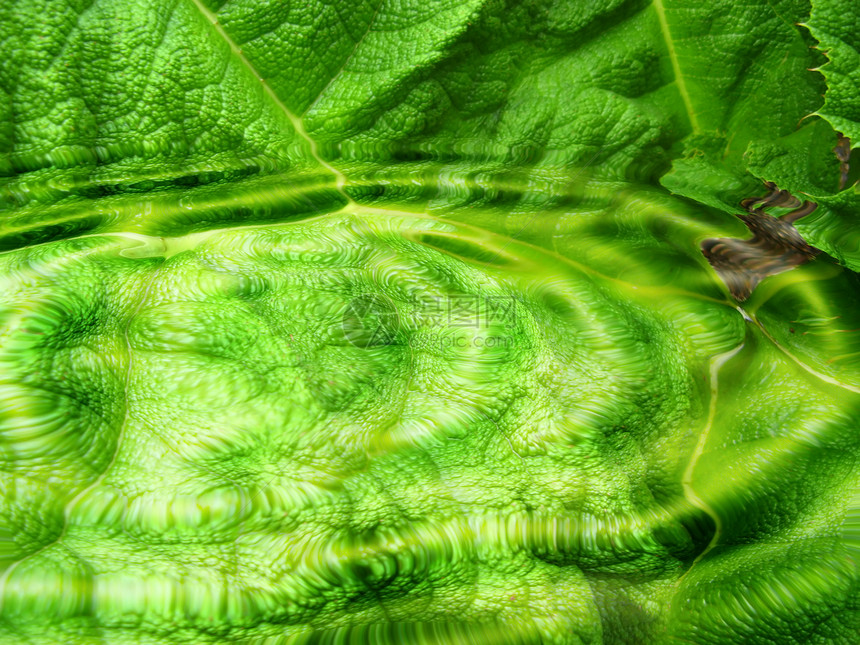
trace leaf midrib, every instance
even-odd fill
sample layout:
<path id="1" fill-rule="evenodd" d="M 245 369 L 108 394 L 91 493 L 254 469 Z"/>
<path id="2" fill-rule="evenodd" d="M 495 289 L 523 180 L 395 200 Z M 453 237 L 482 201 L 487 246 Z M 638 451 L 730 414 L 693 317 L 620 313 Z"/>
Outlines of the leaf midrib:
<path id="1" fill-rule="evenodd" d="M 665 13 L 665 8 L 662 0 L 653 0 L 653 6 L 659 22 L 662 37 L 667 48 L 667 52 L 671 63 L 676 84 L 690 122 L 693 133 L 700 133 L 700 126 L 689 95 L 684 76 L 681 69 L 670 28 Z"/>
<path id="2" fill-rule="evenodd" d="M 295 114 L 287 107 L 244 54 L 242 50 L 226 32 L 218 20 L 217 16 L 204 6 L 201 0 L 190 0 L 211 25 L 216 33 L 228 44 L 233 54 L 241 63 L 261 84 L 264 93 L 278 110 L 283 113 L 290 122 L 296 133 L 306 144 L 313 159 L 334 176 L 335 180 L 335 187 L 347 201 L 347 205 L 354 205 L 355 203 L 344 190 L 347 180 L 343 173 L 323 159 L 319 154 L 317 142 L 309 136 L 305 129 L 301 118 Z"/>

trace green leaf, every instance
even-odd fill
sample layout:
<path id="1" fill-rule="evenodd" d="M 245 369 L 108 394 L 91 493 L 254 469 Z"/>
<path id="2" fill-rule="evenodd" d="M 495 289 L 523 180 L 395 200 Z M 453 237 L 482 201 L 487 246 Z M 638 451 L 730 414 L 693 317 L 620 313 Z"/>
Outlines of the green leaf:
<path id="1" fill-rule="evenodd" d="M 860 322 L 855 189 L 840 191 L 835 129 L 857 109 L 848 63 L 834 45 L 850 3 L 798 1 L 562 0 L 252 2 L 248 0 L 17 0 L 0 9 L 0 642 L 559 643 L 851 643 L 860 628 L 856 535 L 860 453 Z M 796 225 L 807 241 L 831 255 L 764 280 L 741 309 L 700 252 L 703 239 L 748 235 L 736 214 L 742 198 L 765 194 L 764 180 L 820 205 Z"/>
<path id="2" fill-rule="evenodd" d="M 855 3 L 847 3 L 836 0 L 816 0 L 812 5 L 812 11 L 807 24 L 812 34 L 820 43 L 819 47 L 824 53 L 828 62 L 820 67 L 827 82 L 827 91 L 824 104 L 818 111 L 835 129 L 856 142 L 860 137 L 860 73 L 860 37 L 857 33 L 856 26 L 860 17 L 860 7 Z"/>

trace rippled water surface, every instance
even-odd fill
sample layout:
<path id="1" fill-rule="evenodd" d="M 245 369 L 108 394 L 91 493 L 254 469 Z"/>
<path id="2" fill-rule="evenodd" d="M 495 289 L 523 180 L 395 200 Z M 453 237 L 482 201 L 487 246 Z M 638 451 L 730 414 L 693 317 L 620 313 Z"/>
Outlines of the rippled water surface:
<path id="1" fill-rule="evenodd" d="M 200 188 L 182 196 L 117 194 L 96 214 L 67 207 L 52 226 L 4 228 L 0 300 L 4 462 L 12 476 L 6 512 L 29 538 L 4 546 L 3 610 L 22 635 L 45 629 L 28 621 L 37 606 L 89 633 L 173 630 L 206 638 L 287 637 L 319 642 L 572 642 L 683 635 L 728 611 L 738 620 L 783 619 L 855 582 L 830 510 L 845 492 L 831 484 L 851 473 L 845 452 L 856 454 L 860 351 L 856 276 L 825 257 L 768 279 L 740 307 L 698 248 L 706 237 L 746 237 L 742 224 L 656 191 L 591 180 L 530 182 L 450 176 L 428 183 L 418 173 L 384 181 L 358 181 L 343 188 L 309 181 L 285 187 L 276 176 L 255 178 L 228 193 Z"/>

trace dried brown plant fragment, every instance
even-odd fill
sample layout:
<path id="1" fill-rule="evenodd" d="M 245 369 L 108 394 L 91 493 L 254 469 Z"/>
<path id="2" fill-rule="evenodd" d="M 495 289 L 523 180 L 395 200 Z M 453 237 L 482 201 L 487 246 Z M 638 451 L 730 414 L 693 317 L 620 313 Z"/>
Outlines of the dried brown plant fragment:
<path id="1" fill-rule="evenodd" d="M 760 282 L 769 276 L 784 272 L 811 260 L 820 252 L 805 242 L 793 225 L 795 221 L 814 211 L 817 205 L 810 201 L 801 201 L 787 191 L 781 190 L 773 183 L 765 182 L 769 192 L 765 196 L 745 198 L 740 204 L 747 212 L 738 216 L 753 234 L 752 238 L 745 240 L 733 238 L 712 238 L 704 240 L 701 245 L 703 254 L 726 285 L 733 297 L 740 302 L 746 300 Z M 779 217 L 768 214 L 765 208 L 790 208 L 794 210 Z"/>

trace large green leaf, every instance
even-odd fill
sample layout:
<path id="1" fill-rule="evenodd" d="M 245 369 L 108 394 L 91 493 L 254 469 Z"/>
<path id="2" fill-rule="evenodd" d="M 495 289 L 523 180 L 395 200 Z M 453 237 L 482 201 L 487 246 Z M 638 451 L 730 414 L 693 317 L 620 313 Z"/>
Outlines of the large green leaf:
<path id="1" fill-rule="evenodd" d="M 844 3 L 837 0 L 816 0 L 807 23 L 812 33 L 820 42 L 820 47 L 829 61 L 821 70 L 827 80 L 828 88 L 824 105 L 817 112 L 830 122 L 834 128 L 855 141 L 860 139 L 860 37 L 856 27 L 860 19 L 860 7 L 855 3 Z"/>
<path id="2" fill-rule="evenodd" d="M 103 642 L 854 643 L 860 626 L 857 565 L 860 356 L 855 189 L 839 190 L 840 164 L 830 151 L 858 108 L 847 57 L 836 55 L 835 38 L 851 39 L 837 16 L 850 2 L 780 2 L 594 0 L 298 2 L 173 0 L 19 0 L 0 7 L 0 286 L 0 638 L 5 642 Z M 738 200 L 763 193 L 763 179 L 820 204 L 797 228 L 829 256 L 767 279 L 740 308 L 699 251 L 705 237 L 745 237 Z"/>

